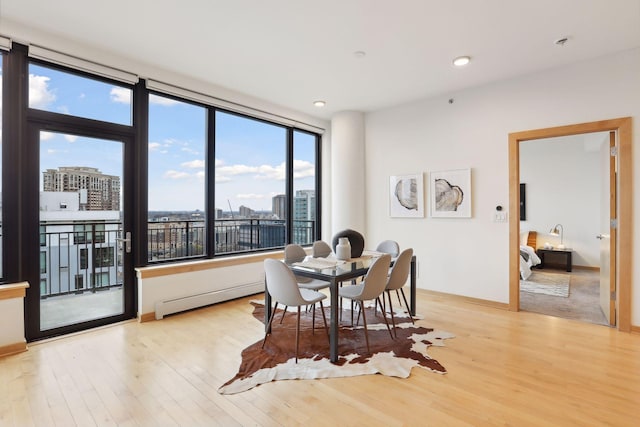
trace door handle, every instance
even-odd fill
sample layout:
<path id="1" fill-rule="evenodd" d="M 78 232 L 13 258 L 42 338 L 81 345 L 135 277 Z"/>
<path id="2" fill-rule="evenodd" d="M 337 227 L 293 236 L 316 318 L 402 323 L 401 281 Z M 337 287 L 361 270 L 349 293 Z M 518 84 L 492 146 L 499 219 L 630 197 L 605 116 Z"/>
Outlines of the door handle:
<path id="1" fill-rule="evenodd" d="M 127 253 L 131 253 L 132 246 L 131 245 L 131 232 L 126 232 L 125 234 L 125 238 L 116 238 L 116 241 L 125 243 L 125 252 Z"/>

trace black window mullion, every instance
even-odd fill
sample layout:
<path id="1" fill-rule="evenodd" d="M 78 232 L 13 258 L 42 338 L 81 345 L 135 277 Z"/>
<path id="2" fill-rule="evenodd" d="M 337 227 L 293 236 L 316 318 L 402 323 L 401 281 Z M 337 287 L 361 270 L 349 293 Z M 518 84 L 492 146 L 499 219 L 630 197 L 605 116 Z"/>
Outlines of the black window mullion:
<path id="1" fill-rule="evenodd" d="M 206 243 L 206 247 L 205 251 L 207 257 L 211 258 L 215 256 L 216 240 L 215 226 L 216 224 L 215 217 L 216 213 L 215 198 L 215 152 L 216 140 L 215 136 L 216 132 L 216 109 L 211 107 L 208 110 L 207 124 L 206 151 L 207 149 L 206 160 L 206 165 L 205 174 L 206 172 L 205 186 L 206 210 L 205 215 Z"/>
<path id="2" fill-rule="evenodd" d="M 286 157 L 286 206 L 285 237 L 285 244 L 292 243 L 293 241 L 294 204 L 294 184 L 293 179 L 294 147 L 294 133 L 292 128 L 287 128 Z"/>
<path id="3" fill-rule="evenodd" d="M 133 171 L 127 170 L 133 178 L 133 185 L 128 186 L 134 191 L 134 197 L 132 235 L 133 262 L 135 266 L 144 266 L 148 264 L 148 162 L 149 92 L 146 88 L 144 80 L 140 80 L 134 87 L 133 106 L 133 123 L 135 134 L 135 139 L 133 161 L 129 163 L 133 165 Z"/>
<path id="4" fill-rule="evenodd" d="M 315 225 L 315 231 L 314 240 L 320 240 L 322 235 L 321 225 L 322 199 L 322 179 L 321 181 L 322 173 L 322 166 L 321 153 L 322 155 L 321 144 L 322 139 L 321 136 L 316 134 L 315 137 L 315 216 L 316 220 Z"/>

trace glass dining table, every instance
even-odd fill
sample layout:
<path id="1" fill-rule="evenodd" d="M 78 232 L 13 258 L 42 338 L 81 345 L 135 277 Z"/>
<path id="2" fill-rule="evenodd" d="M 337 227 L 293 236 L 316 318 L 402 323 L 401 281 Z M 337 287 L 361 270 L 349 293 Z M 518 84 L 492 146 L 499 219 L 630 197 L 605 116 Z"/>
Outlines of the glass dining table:
<path id="1" fill-rule="evenodd" d="M 340 283 L 349 281 L 366 275 L 371 265 L 380 254 L 373 252 L 365 251 L 361 257 L 343 261 L 327 258 L 315 258 L 307 257 L 304 261 L 287 264 L 295 275 L 329 282 L 330 296 L 330 324 L 329 328 L 330 342 L 330 361 L 335 363 L 338 359 L 339 308 L 338 299 L 338 288 Z M 410 305 L 409 309 L 412 315 L 416 315 L 416 255 L 411 258 L 410 279 Z M 267 290 L 267 284 L 265 280 L 265 328 L 267 328 L 268 322 L 272 309 L 272 299 Z M 392 265 L 395 260 L 392 258 Z"/>

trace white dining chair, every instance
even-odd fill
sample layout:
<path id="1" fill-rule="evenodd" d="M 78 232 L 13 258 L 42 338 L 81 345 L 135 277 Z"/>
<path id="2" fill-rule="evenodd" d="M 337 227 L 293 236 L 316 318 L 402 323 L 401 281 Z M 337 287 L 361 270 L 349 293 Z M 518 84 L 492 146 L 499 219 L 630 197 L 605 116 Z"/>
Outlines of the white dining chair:
<path id="1" fill-rule="evenodd" d="M 330 246 L 325 242 L 321 240 L 320 240 L 313 242 L 312 251 L 312 256 L 315 258 L 325 258 L 332 254 L 332 250 Z"/>
<path id="2" fill-rule="evenodd" d="M 385 240 L 380 242 L 376 248 L 376 252 L 386 253 L 390 254 L 392 258 L 397 257 L 400 251 L 399 245 L 396 241 L 390 240 Z"/>
<path id="3" fill-rule="evenodd" d="M 390 271 L 385 289 L 389 306 L 389 310 L 391 314 L 392 322 L 394 329 L 394 333 L 397 337 L 396 327 L 393 308 L 391 298 L 391 291 L 395 290 L 398 295 L 398 300 L 400 301 L 399 291 L 401 292 L 408 313 L 412 323 L 415 323 L 410 310 L 403 288 L 409 275 L 413 250 L 412 248 L 407 248 L 401 252 Z M 385 311 L 384 306 L 382 311 Z"/>
<path id="4" fill-rule="evenodd" d="M 369 269 L 364 279 L 361 283 L 355 285 L 343 287 L 339 289 L 339 296 L 357 302 L 360 307 L 360 312 L 363 318 L 365 337 L 368 352 L 370 353 L 369 341 L 365 311 L 364 301 L 374 300 L 381 305 L 379 298 L 385 290 L 387 282 L 387 273 L 390 267 L 391 255 L 385 254 L 375 260 Z M 383 309 L 382 313 L 385 323 L 393 340 L 393 337 Z"/>
<path id="5" fill-rule="evenodd" d="M 262 345 L 263 349 L 272 326 L 273 320 L 278 304 L 282 304 L 286 307 L 297 307 L 296 339 L 295 346 L 295 361 L 298 362 L 299 339 L 300 329 L 301 306 L 314 305 L 319 302 L 324 322 L 325 330 L 328 339 L 329 336 L 324 308 L 322 301 L 328 297 L 324 294 L 313 290 L 300 288 L 293 273 L 286 264 L 281 261 L 273 259 L 264 259 L 264 265 L 266 280 L 266 286 L 268 291 L 275 303 L 266 330 Z M 312 321 L 312 331 L 315 331 L 315 309 Z"/>

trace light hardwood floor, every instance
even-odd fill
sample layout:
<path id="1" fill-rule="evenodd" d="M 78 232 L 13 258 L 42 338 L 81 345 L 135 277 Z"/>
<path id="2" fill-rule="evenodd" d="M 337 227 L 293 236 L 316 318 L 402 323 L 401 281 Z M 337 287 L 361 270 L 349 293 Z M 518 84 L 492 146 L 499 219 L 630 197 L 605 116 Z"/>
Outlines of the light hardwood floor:
<path id="1" fill-rule="evenodd" d="M 456 338 L 446 341 L 446 348 L 431 347 L 430 354 L 449 370 L 445 376 L 415 368 L 407 380 L 378 375 L 324 380 L 273 382 L 233 396 L 218 395 L 217 388 L 236 373 L 242 349 L 262 337 L 262 325 L 251 316 L 250 297 L 146 323 L 130 322 L 30 346 L 28 352 L 0 359 L 0 426 L 90 426 L 94 425 L 147 426 L 319 425 L 420 426 L 471 425 L 552 426 L 637 426 L 640 419 L 640 335 L 624 333 L 601 326 L 525 312 L 515 313 L 418 291 L 418 312 L 425 317 L 420 324 L 454 333 Z"/>

